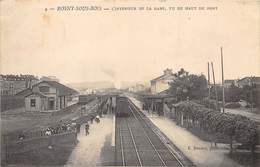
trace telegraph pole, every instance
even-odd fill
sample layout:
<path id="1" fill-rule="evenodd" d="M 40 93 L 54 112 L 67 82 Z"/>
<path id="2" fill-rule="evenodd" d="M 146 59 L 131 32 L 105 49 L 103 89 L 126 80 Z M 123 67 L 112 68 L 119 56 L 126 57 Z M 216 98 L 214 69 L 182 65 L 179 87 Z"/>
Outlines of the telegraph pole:
<path id="1" fill-rule="evenodd" d="M 224 89 L 225 91 L 224 86 L 224 72 L 223 61 L 223 57 L 222 46 L 221 48 L 221 62 L 222 76 L 222 102 L 223 114 L 225 111 L 225 94 Z"/>
<path id="2" fill-rule="evenodd" d="M 208 61 L 208 91 L 209 105 L 209 109 L 210 107 L 210 66 Z"/>
<path id="3" fill-rule="evenodd" d="M 251 76 L 250 80 L 251 82 L 250 86 L 251 86 L 250 90 L 250 94 L 251 108 L 251 112 L 253 112 L 253 87 L 254 83 L 253 82 L 253 77 Z"/>
<path id="4" fill-rule="evenodd" d="M 218 108 L 218 94 L 215 81 L 215 76 L 214 71 L 213 62 L 211 62 L 212 71 L 213 79 L 214 87 L 215 93 L 216 105 L 217 110 Z"/>

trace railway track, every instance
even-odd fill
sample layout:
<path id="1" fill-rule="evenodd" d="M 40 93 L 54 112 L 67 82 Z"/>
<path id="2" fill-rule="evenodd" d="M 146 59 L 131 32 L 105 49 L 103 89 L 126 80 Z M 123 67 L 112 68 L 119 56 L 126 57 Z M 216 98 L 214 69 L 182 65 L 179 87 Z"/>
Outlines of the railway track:
<path id="1" fill-rule="evenodd" d="M 135 107 L 127 98 L 125 102 L 119 102 L 118 107 L 119 110 L 124 110 L 129 113 L 129 117 L 117 117 L 116 122 L 116 165 L 123 166 L 176 166 L 180 167 L 189 166 L 193 166 L 190 162 L 188 166 L 187 163 L 182 162 L 178 155 L 174 152 L 165 144 L 154 130 L 144 118 L 145 118 Z"/>

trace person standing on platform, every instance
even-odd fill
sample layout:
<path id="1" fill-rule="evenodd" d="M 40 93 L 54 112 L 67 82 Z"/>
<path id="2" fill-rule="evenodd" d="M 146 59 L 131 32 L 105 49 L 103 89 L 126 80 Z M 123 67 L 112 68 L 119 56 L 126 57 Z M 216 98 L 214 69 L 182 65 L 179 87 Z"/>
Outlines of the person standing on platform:
<path id="1" fill-rule="evenodd" d="M 89 133 L 89 125 L 90 124 L 86 123 L 85 128 L 86 135 L 90 134 Z"/>

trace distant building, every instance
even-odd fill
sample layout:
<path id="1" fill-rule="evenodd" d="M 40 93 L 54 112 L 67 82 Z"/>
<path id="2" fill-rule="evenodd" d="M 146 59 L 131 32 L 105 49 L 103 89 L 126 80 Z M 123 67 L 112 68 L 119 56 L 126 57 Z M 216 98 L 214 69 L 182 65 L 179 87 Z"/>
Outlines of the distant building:
<path id="1" fill-rule="evenodd" d="M 68 103 L 72 98 L 75 94 L 78 94 L 78 92 L 66 86 L 55 81 L 43 81 L 34 85 L 33 85 L 31 89 L 29 88 L 18 94 L 19 95 L 23 95 L 25 98 L 25 110 L 28 111 L 42 111 L 55 110 L 59 110 L 64 108 L 68 106 Z"/>
<path id="2" fill-rule="evenodd" d="M 129 91 L 132 92 L 138 92 L 143 91 L 146 87 L 142 84 L 137 84 L 133 86 L 128 88 Z"/>
<path id="3" fill-rule="evenodd" d="M 79 92 L 81 93 L 79 94 L 84 95 L 93 94 L 97 92 L 97 90 L 93 89 L 85 89 Z"/>
<path id="4" fill-rule="evenodd" d="M 247 85 L 250 86 L 252 83 L 256 85 L 260 85 L 260 77 L 245 77 L 237 81 L 237 85 L 242 88 L 243 87 Z"/>
<path id="5" fill-rule="evenodd" d="M 232 85 L 239 86 L 237 84 L 237 80 L 227 79 L 229 80 L 225 80 L 224 83 L 224 87 L 227 88 L 228 88 Z"/>
<path id="6" fill-rule="evenodd" d="M 164 74 L 152 80 L 151 81 L 151 92 L 152 94 L 156 94 L 164 91 L 168 89 L 169 89 L 170 85 L 168 84 L 173 81 L 175 78 L 174 74 L 172 73 L 172 69 L 168 69 L 168 67 L 165 71 L 164 69 Z"/>
<path id="7" fill-rule="evenodd" d="M 15 95 L 15 94 L 28 88 L 30 88 L 39 81 L 38 78 L 32 75 L 0 75 L 0 79 L 1 95 Z"/>
<path id="8" fill-rule="evenodd" d="M 249 87 L 253 86 L 255 88 L 256 92 L 256 97 L 254 98 L 258 98 L 256 100 L 256 104 L 259 109 L 260 109 L 260 77 L 245 77 L 237 81 L 239 87 L 242 88 L 245 86 L 251 86 Z"/>
<path id="9" fill-rule="evenodd" d="M 39 79 L 42 81 L 54 81 L 59 82 L 59 79 L 55 76 L 43 76 Z"/>

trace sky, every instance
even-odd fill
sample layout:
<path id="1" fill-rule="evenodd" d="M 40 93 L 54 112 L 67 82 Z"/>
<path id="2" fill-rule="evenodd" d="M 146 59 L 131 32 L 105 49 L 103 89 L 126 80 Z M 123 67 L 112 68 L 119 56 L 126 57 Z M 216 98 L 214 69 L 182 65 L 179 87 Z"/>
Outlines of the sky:
<path id="1" fill-rule="evenodd" d="M 225 79 L 235 79 L 253 75 L 260 76 L 259 15 L 260 3 L 256 1 L 199 1 L 171 1 L 161 2 L 148 0 L 140 1 L 129 0 L 125 2 L 113 0 L 90 2 L 77 1 L 37 0 L 1 0 L 0 4 L 1 10 L 1 45 L 0 70 L 1 74 L 31 74 L 41 76 L 53 75 L 59 78 L 62 82 L 67 83 L 99 81 L 111 81 L 115 82 L 126 81 L 148 81 L 162 74 L 164 69 L 171 68 L 175 72 L 181 68 L 195 74 L 207 74 L 207 61 L 213 61 L 215 69 L 215 75 L 218 83 L 221 79 L 220 56 L 220 47 L 223 47 Z M 65 5 L 96 5 L 104 7 L 135 6 L 177 6 L 208 6 L 217 7 L 217 10 L 209 11 L 98 11 L 94 12 L 44 11 L 45 8 L 55 8 Z"/>

